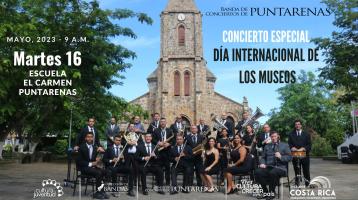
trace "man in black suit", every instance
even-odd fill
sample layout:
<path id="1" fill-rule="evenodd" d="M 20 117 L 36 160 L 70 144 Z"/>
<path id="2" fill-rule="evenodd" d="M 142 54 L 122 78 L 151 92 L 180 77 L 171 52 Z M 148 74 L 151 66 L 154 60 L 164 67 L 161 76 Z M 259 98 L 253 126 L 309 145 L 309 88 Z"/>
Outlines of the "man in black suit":
<path id="1" fill-rule="evenodd" d="M 138 145 L 138 148 L 136 154 L 136 158 L 138 162 L 139 166 L 139 172 L 141 176 L 142 191 L 144 195 L 148 195 L 148 193 L 146 183 L 146 176 L 148 172 L 153 173 L 157 182 L 158 187 L 159 185 L 158 193 L 162 194 L 166 194 L 163 190 L 163 171 L 159 163 L 160 161 L 157 156 L 157 152 L 154 152 L 155 146 L 155 145 L 152 141 L 152 136 L 149 132 L 145 136 L 145 142 L 141 144 Z"/>
<path id="2" fill-rule="evenodd" d="M 197 126 L 198 132 L 201 136 L 202 135 L 205 133 L 207 134 L 203 136 L 205 136 L 210 134 L 209 128 L 210 129 L 208 125 L 205 124 L 205 120 L 201 118 L 199 121 L 199 125 Z"/>
<path id="3" fill-rule="evenodd" d="M 114 117 L 112 117 L 110 121 L 110 123 L 106 130 L 107 144 L 107 148 L 111 147 L 113 145 L 114 139 L 114 135 L 115 137 L 118 133 L 119 134 L 120 129 L 118 125 L 116 123 L 116 118 Z"/>
<path id="4" fill-rule="evenodd" d="M 263 127 L 263 131 L 262 133 L 258 135 L 257 142 L 257 147 L 258 147 L 262 150 L 260 151 L 261 153 L 264 149 L 265 145 L 269 144 L 270 143 L 271 143 L 270 131 L 271 129 L 269 125 L 268 124 L 264 124 Z"/>
<path id="5" fill-rule="evenodd" d="M 92 132 L 89 132 L 85 134 L 85 142 L 81 144 L 78 151 L 77 164 L 77 169 L 83 174 L 95 177 L 96 181 L 96 186 L 97 190 L 102 184 L 102 182 L 106 174 L 104 170 L 98 167 L 100 161 L 97 157 L 98 151 L 98 146 L 94 145 L 93 144 L 93 139 L 94 137 Z M 93 198 L 100 199 L 108 199 L 109 197 L 104 191 L 103 187 L 101 190 L 96 192 L 93 196 Z"/>
<path id="6" fill-rule="evenodd" d="M 182 118 L 181 116 L 177 116 L 176 119 L 176 121 L 170 126 L 170 130 L 171 129 L 173 133 L 178 134 L 180 130 L 181 131 L 184 131 L 185 127 L 184 127 L 182 122 Z"/>
<path id="7" fill-rule="evenodd" d="M 202 152 L 198 152 L 197 154 L 193 154 L 196 152 L 193 152 L 192 161 L 193 167 L 195 171 L 196 179 L 197 186 L 202 186 L 202 181 L 200 175 L 200 174 L 203 170 L 204 167 L 203 166 Z M 200 135 L 198 135 L 198 131 L 197 127 L 198 126 L 192 125 L 190 131 L 191 133 L 189 137 L 188 135 L 187 141 L 187 145 L 193 149 L 199 145 L 201 145 L 204 139 L 204 136 Z M 193 171 L 192 173 L 191 179 L 190 182 L 192 186 L 193 184 Z"/>
<path id="8" fill-rule="evenodd" d="M 237 131 L 237 133 L 241 133 L 240 135 L 242 138 L 244 134 L 242 133 L 244 129 L 244 127 L 242 127 L 248 119 L 249 117 L 249 113 L 246 111 L 244 111 L 242 115 L 242 120 L 238 122 L 238 123 L 235 128 Z"/>
<path id="9" fill-rule="evenodd" d="M 161 167 L 164 167 L 165 171 L 165 175 L 166 185 L 170 185 L 170 146 L 174 144 L 175 138 L 174 134 L 171 129 L 166 127 L 167 123 L 165 118 L 161 118 L 160 123 L 160 127 L 156 129 L 155 130 L 153 134 L 153 142 L 156 146 L 158 143 L 159 155 L 160 159 Z"/>
<path id="10" fill-rule="evenodd" d="M 294 124 L 295 124 L 295 130 L 290 133 L 288 140 L 288 142 L 292 152 L 297 151 L 305 151 L 306 153 L 306 157 L 304 158 L 294 158 L 293 161 L 293 165 L 296 179 L 295 180 L 297 186 L 299 183 L 298 176 L 296 176 L 301 174 L 300 167 L 302 167 L 303 173 L 305 179 L 305 185 L 308 186 L 310 181 L 310 162 L 309 153 L 311 149 L 311 140 L 310 135 L 302 130 L 302 124 L 300 120 L 296 120 Z"/>
<path id="11" fill-rule="evenodd" d="M 125 162 L 126 166 L 133 169 L 134 171 L 134 180 L 136 180 L 138 176 L 138 166 L 136 158 L 136 154 L 138 147 L 138 145 L 145 143 L 144 142 L 141 135 L 136 133 L 135 131 L 135 127 L 133 123 L 130 123 L 127 129 L 128 131 L 125 137 L 122 141 L 122 145 L 127 145 L 125 151 L 124 149 Z M 128 140 L 128 141 L 126 140 L 127 138 Z"/>
<path id="12" fill-rule="evenodd" d="M 190 185 L 190 178 L 192 171 L 192 166 L 191 162 L 192 150 L 188 144 L 187 146 L 187 143 L 183 144 L 184 142 L 184 137 L 181 135 L 177 135 L 176 138 L 176 145 L 171 148 L 170 153 L 170 157 L 171 161 L 173 164 L 171 170 L 171 177 L 172 183 L 171 194 L 175 194 L 178 193 L 177 188 L 177 175 L 179 172 L 183 172 L 183 188 L 186 188 L 182 191 L 185 193 L 189 192 L 186 187 Z"/>
<path id="13" fill-rule="evenodd" d="M 153 120 L 150 124 L 147 130 L 147 133 L 149 133 L 153 134 L 155 129 L 158 128 L 159 128 L 160 120 L 160 114 L 158 113 L 154 113 L 153 116 Z"/>
<path id="14" fill-rule="evenodd" d="M 124 157 L 122 151 L 124 150 L 122 145 L 121 147 L 121 137 L 120 135 L 116 135 L 115 137 L 114 135 L 114 143 L 111 147 L 107 148 L 103 158 L 103 161 L 111 174 L 113 184 L 117 184 L 117 173 L 121 173 L 126 174 L 129 176 L 128 181 L 128 193 L 126 193 L 130 196 L 135 196 L 133 190 L 133 185 L 134 169 L 125 165 L 124 161 Z"/>
<path id="15" fill-rule="evenodd" d="M 95 127 L 94 126 L 95 122 L 95 118 L 93 117 L 89 117 L 91 118 L 88 118 L 87 126 L 83 128 L 79 134 L 77 136 L 75 143 L 74 150 L 76 151 L 78 150 L 80 145 L 85 143 L 85 137 L 88 132 L 92 132 L 94 137 L 93 144 L 99 148 L 101 152 L 104 152 L 104 150 L 101 144 L 100 143 L 99 137 L 99 133 Z"/>

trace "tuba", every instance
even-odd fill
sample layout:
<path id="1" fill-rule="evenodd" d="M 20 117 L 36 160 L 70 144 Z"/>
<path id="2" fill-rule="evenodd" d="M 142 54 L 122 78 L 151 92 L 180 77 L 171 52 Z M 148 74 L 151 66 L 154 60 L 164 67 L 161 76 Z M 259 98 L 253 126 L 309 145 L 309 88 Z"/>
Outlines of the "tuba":
<path id="1" fill-rule="evenodd" d="M 242 123 L 242 128 L 240 134 L 241 135 L 243 135 L 244 127 L 246 127 L 248 125 L 252 125 L 254 130 L 253 130 L 255 133 L 258 132 L 259 128 L 259 124 L 260 125 L 258 121 L 256 120 L 258 119 L 263 116 L 264 116 L 264 115 L 260 109 L 258 108 L 257 108 L 253 115 L 247 120 L 246 121 L 243 125 Z"/>

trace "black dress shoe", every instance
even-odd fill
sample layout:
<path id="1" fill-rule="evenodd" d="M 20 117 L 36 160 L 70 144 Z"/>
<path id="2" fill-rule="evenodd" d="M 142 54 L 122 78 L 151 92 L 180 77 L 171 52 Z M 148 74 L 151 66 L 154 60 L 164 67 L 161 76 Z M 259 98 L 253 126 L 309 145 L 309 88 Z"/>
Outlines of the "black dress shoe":
<path id="1" fill-rule="evenodd" d="M 266 200 L 271 200 L 275 199 L 275 196 L 270 196 L 266 197 Z"/>
<path id="2" fill-rule="evenodd" d="M 262 195 L 259 195 L 255 197 L 258 199 L 262 199 L 267 198 Z"/>
<path id="3" fill-rule="evenodd" d="M 178 192 L 176 191 L 171 191 L 170 193 L 171 195 L 178 194 Z"/>
<path id="4" fill-rule="evenodd" d="M 136 195 L 134 194 L 133 190 L 129 190 L 131 191 L 128 191 L 127 195 L 133 197 Z"/>
<path id="5" fill-rule="evenodd" d="M 236 190 L 232 189 L 230 191 L 225 194 L 230 195 L 235 193 L 235 191 Z"/>
<path id="6" fill-rule="evenodd" d="M 158 192 L 158 193 L 164 195 L 165 193 L 165 192 L 161 190 L 159 191 Z"/>
<path id="7" fill-rule="evenodd" d="M 93 198 L 96 199 L 104 199 L 104 197 L 101 193 L 97 192 L 93 194 Z"/>
<path id="8" fill-rule="evenodd" d="M 101 192 L 101 196 L 102 195 L 104 199 L 109 199 L 111 197 L 109 195 L 104 192 Z"/>
<path id="9" fill-rule="evenodd" d="M 148 192 L 147 191 L 143 191 L 143 195 L 148 195 Z"/>

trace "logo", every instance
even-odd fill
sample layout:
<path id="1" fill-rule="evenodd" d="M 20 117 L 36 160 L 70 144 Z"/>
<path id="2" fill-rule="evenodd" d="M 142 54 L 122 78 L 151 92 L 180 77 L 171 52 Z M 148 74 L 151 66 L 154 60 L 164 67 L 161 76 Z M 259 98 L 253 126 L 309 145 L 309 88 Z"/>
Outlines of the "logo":
<path id="1" fill-rule="evenodd" d="M 331 184 L 330 180 L 326 177 L 322 176 L 318 176 L 311 180 L 310 185 L 311 187 L 318 188 L 331 188 Z"/>
<path id="2" fill-rule="evenodd" d="M 323 200 L 330 199 L 336 199 L 336 195 L 334 190 L 332 187 L 330 180 L 326 177 L 322 176 L 320 176 L 313 178 L 310 182 L 309 187 L 305 187 L 299 186 L 292 189 L 291 188 L 290 195 L 290 199 L 319 199 Z"/>
<path id="3" fill-rule="evenodd" d="M 41 189 L 37 189 L 34 191 L 34 195 L 33 198 L 54 198 L 63 196 L 64 192 L 63 193 L 63 188 L 60 183 L 59 183 L 55 180 L 49 179 L 47 180 L 43 180 L 42 183 L 42 187 Z"/>

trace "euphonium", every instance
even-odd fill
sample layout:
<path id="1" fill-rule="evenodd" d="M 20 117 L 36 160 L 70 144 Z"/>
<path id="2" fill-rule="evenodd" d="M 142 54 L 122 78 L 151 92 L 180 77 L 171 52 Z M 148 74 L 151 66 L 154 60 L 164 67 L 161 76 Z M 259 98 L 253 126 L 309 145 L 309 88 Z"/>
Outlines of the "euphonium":
<path id="1" fill-rule="evenodd" d="M 212 113 L 211 116 L 211 120 L 213 123 L 213 128 L 219 131 L 220 133 L 224 127 L 226 129 L 228 130 L 228 128 L 217 119 L 216 115 Z"/>

